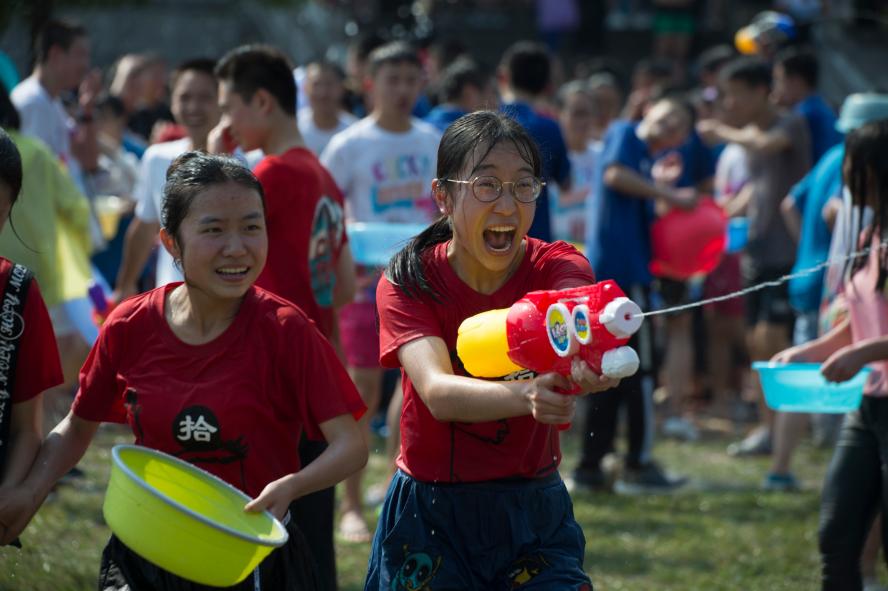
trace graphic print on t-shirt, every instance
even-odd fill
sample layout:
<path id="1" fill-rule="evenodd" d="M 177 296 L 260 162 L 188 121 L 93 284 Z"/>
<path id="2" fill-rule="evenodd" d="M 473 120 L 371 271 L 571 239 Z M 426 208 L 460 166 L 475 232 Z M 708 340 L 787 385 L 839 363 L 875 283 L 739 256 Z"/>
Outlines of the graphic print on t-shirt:
<path id="1" fill-rule="evenodd" d="M 324 196 L 319 199 L 313 217 L 308 256 L 312 290 L 317 304 L 321 307 L 332 307 L 336 275 L 335 268 L 334 253 L 339 250 L 342 237 L 344 233 L 344 214 L 341 206 L 328 196 Z"/>
<path id="2" fill-rule="evenodd" d="M 242 485 L 246 489 L 243 464 L 249 449 L 241 436 L 233 440 L 224 440 L 221 426 L 215 414 L 207 406 L 195 405 L 184 409 L 176 415 L 171 426 L 173 437 L 183 448 L 173 454 L 193 464 L 210 463 L 226 464 L 240 462 Z"/>
<path id="3" fill-rule="evenodd" d="M 435 206 L 430 194 L 430 187 L 426 186 L 426 179 L 434 177 L 433 163 L 427 155 L 411 153 L 394 155 L 383 155 L 372 164 L 372 173 L 374 184 L 371 189 L 371 204 L 375 214 L 382 214 L 391 209 L 408 207 L 424 210 L 431 216 Z"/>

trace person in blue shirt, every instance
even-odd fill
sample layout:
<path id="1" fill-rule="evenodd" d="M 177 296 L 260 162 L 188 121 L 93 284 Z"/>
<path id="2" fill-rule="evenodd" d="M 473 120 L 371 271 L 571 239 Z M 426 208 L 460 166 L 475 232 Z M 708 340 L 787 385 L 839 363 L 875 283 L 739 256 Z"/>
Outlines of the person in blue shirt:
<path id="1" fill-rule="evenodd" d="M 656 200 L 675 207 L 692 208 L 698 199 L 694 188 L 679 189 L 658 185 L 651 180 L 651 171 L 656 156 L 677 148 L 685 143 L 693 125 L 693 112 L 691 106 L 676 98 L 663 98 L 654 103 L 639 123 L 620 120 L 613 123 L 605 136 L 603 150 L 593 185 L 600 206 L 587 209 L 586 251 L 598 281 L 612 279 L 644 310 L 648 309 L 648 296 L 652 277 L 649 270 L 651 251 L 649 233 Z M 602 467 L 602 459 L 613 450 L 619 406 L 625 402 L 627 407 L 629 445 L 623 477 L 616 485 L 618 492 L 641 492 L 672 489 L 683 482 L 666 475 L 652 459 L 654 372 L 650 323 L 644 323 L 629 343 L 640 354 L 641 366 L 636 375 L 621 381 L 619 386 L 588 401 L 585 431 L 594 433 L 594 437 L 584 437 L 580 461 L 572 476 L 577 486 L 590 489 L 605 489 L 610 485 Z"/>
<path id="2" fill-rule="evenodd" d="M 557 121 L 536 112 L 533 107 L 551 87 L 551 57 L 545 45 L 529 41 L 520 41 L 511 46 L 504 54 L 497 76 L 502 103 L 502 112 L 519 122 L 537 142 L 542 155 L 543 177 L 546 183 L 555 183 L 563 190 L 570 189 L 570 164 L 566 145 Z M 543 191 L 537 201 L 537 211 L 528 235 L 549 242 L 552 238 L 549 209 L 548 191 L 544 185 Z"/>
<path id="3" fill-rule="evenodd" d="M 815 267 L 828 259 L 832 234 L 831 228 L 827 224 L 824 213 L 831 199 L 841 200 L 842 184 L 842 166 L 845 154 L 845 143 L 839 143 L 828 150 L 807 175 L 794 186 L 782 204 L 782 212 L 788 228 L 797 240 L 797 256 L 793 274 Z M 796 490 L 799 485 L 791 470 L 792 454 L 806 431 L 807 415 L 795 413 L 777 413 L 775 421 L 774 447 L 771 467 L 763 482 L 763 488 L 770 490 Z M 797 347 L 818 338 L 818 316 L 821 300 L 825 269 L 795 277 L 789 281 L 789 301 L 797 312 L 792 344 Z M 888 117 L 888 98 L 884 95 L 865 95 L 855 94 L 846 98 L 842 108 L 842 115 L 836 124 L 837 132 L 848 133 L 869 122 Z"/>
<path id="4" fill-rule="evenodd" d="M 836 116 L 832 109 L 817 91 L 819 72 L 817 59 L 813 52 L 807 49 L 791 48 L 778 54 L 773 70 L 774 97 L 780 105 L 794 110 L 805 118 L 810 131 L 812 154 L 811 163 L 817 163 L 829 149 L 842 141 L 842 133 L 836 129 Z"/>
<path id="5" fill-rule="evenodd" d="M 491 77 L 484 72 L 475 62 L 468 58 L 459 58 L 444 69 L 436 86 L 439 104 L 431 110 L 424 120 L 433 125 L 443 133 L 450 124 L 460 117 L 468 113 L 483 109 L 496 108 L 496 96 Z"/>

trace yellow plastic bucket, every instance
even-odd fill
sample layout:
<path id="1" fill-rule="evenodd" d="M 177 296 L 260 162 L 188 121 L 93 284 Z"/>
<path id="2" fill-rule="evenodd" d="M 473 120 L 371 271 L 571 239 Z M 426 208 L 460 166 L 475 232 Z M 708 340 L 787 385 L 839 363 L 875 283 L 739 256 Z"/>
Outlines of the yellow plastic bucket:
<path id="1" fill-rule="evenodd" d="M 242 510 L 250 498 L 224 481 L 190 464 L 162 452 L 135 445 L 117 445 L 112 450 L 112 469 L 103 507 L 103 515 L 110 528 L 125 545 L 147 560 L 174 574 L 197 583 L 222 587 L 234 585 L 246 578 L 273 549 L 286 543 L 289 535 L 283 525 L 268 512 L 248 513 Z"/>

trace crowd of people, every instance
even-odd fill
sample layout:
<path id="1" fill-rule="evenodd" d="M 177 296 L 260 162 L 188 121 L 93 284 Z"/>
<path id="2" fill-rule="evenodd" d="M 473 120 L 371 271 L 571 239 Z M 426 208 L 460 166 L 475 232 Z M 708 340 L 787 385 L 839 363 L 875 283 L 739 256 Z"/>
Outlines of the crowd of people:
<path id="1" fill-rule="evenodd" d="M 818 58 L 773 12 L 759 19 L 750 46 L 714 45 L 690 62 L 686 45 L 661 33 L 688 33 L 683 7 L 658 12 L 657 58 L 640 61 L 628 77 L 607 61 L 584 61 L 567 77 L 551 42 L 516 41 L 489 70 L 470 48 L 453 41 L 423 53 L 406 42 L 365 36 L 350 45 L 346 66 L 321 60 L 297 66 L 268 44 L 237 47 L 217 60 L 197 55 L 171 69 L 155 54 L 126 54 L 107 72 L 91 69 L 89 31 L 71 22 L 50 19 L 36 38 L 34 72 L 13 86 L 0 88 L 0 270 L 4 364 L 0 369 L 0 544 L 14 544 L 55 485 L 82 476 L 76 467 L 102 422 L 126 423 L 137 443 L 184 458 L 254 497 L 246 510 L 270 510 L 291 535 L 240 588 L 336 589 L 335 539 L 372 545 L 366 588 L 592 588 L 569 490 L 643 494 L 678 490 L 687 480 L 654 460 L 655 435 L 695 441 L 709 416 L 750 430 L 725 456 L 771 456 L 761 487 L 790 494 L 801 487 L 792 470 L 792 455 L 809 428 L 820 445 L 837 447 L 824 483 L 820 535 L 823 589 L 871 588 L 879 537 L 887 537 L 883 400 L 888 396 L 888 303 L 885 298 L 888 177 L 882 157 L 888 147 L 888 94 L 850 94 L 837 112 L 820 96 Z M 482 311 L 508 307 L 529 291 L 575 287 L 611 278 L 644 310 L 683 308 L 647 320 L 629 342 L 641 360 L 637 374 L 621 380 L 604 378 L 577 361 L 570 375 L 521 373 L 490 381 L 469 375 L 455 354 L 459 323 Z M 710 200 L 746 229 L 742 248 L 725 254 L 712 272 L 684 275 L 653 271 L 652 224 L 671 210 L 691 211 Z M 819 362 L 826 380 L 840 382 L 871 366 L 862 408 L 844 417 L 774 412 L 766 405 L 750 361 Z M 200 589 L 149 562 L 112 536 L 101 557 L 102 589 Z M 348 237 L 361 223 L 423 226 L 384 267 L 367 262 Z M 387 437 L 385 482 L 362 482 L 372 431 Z M 560 467 L 559 426 L 573 422 L 582 444 L 576 465 Z M 700 302 L 748 288 L 746 297 Z M 368 512 L 381 504 L 374 533 Z"/>

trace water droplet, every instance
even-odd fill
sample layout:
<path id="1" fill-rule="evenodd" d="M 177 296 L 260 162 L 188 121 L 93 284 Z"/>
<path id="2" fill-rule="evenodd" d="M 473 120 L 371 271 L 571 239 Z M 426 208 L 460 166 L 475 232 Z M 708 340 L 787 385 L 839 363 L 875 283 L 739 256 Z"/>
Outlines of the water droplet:
<path id="1" fill-rule="evenodd" d="M 436 499 L 433 498 L 432 500 L 432 504 L 435 504 L 436 503 Z"/>
<path id="2" fill-rule="evenodd" d="M 590 432 L 589 435 L 590 438 L 594 437 L 594 432 Z"/>
<path id="3" fill-rule="evenodd" d="M 413 515 L 414 520 L 416 517 L 417 519 L 417 515 L 415 512 Z"/>
<path id="4" fill-rule="evenodd" d="M 435 535 L 435 531 L 433 528 L 431 531 L 431 535 Z"/>

